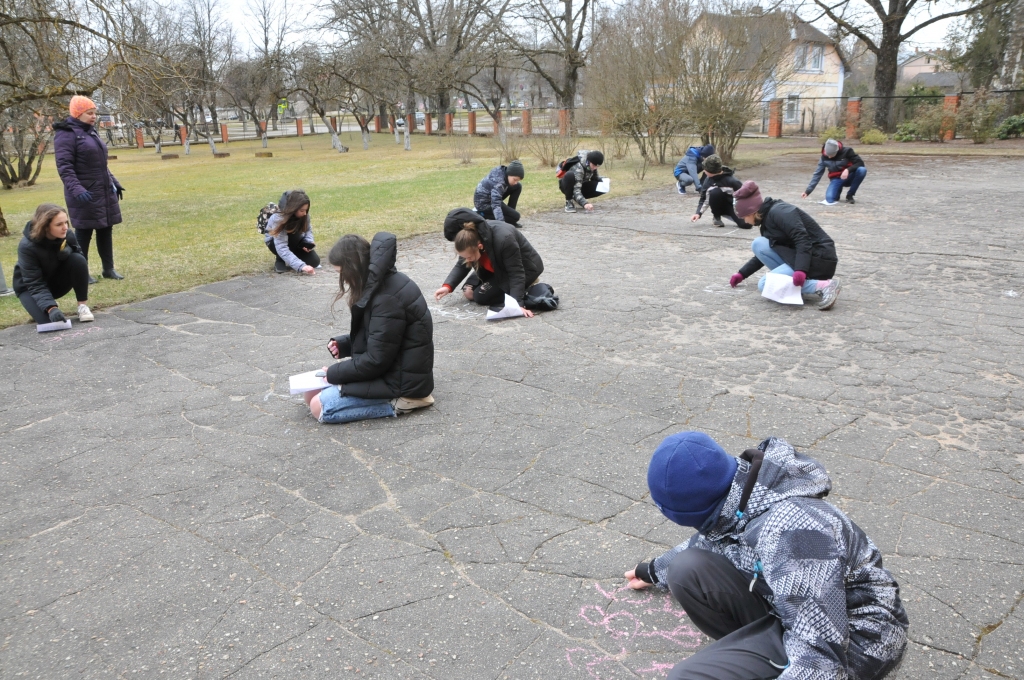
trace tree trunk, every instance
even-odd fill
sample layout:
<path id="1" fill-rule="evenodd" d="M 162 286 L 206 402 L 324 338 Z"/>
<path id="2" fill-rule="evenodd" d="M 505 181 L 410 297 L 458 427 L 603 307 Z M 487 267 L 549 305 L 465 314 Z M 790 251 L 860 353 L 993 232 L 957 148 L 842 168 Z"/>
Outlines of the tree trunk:
<path id="1" fill-rule="evenodd" d="M 894 130 L 893 112 L 894 96 L 897 82 L 898 64 L 898 57 L 900 44 L 899 35 L 900 26 L 894 22 L 884 24 L 882 37 L 879 47 L 874 75 L 875 79 L 875 96 L 879 98 L 875 103 L 874 124 L 883 131 L 890 132 Z"/>
<path id="2" fill-rule="evenodd" d="M 0 237 L 5 237 L 10 236 L 10 234 L 6 220 L 1 207 L 0 208 Z"/>
<path id="3" fill-rule="evenodd" d="M 438 116 L 438 127 L 444 132 L 451 135 L 451 131 L 444 128 L 446 120 L 445 114 L 449 111 L 450 101 L 450 93 L 446 90 L 438 90 L 436 93 L 436 112 Z"/>

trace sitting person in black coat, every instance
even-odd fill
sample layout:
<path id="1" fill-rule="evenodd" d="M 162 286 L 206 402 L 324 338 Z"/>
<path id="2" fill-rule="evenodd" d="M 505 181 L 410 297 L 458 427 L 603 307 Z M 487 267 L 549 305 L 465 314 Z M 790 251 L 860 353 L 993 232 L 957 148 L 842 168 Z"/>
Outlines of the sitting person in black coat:
<path id="1" fill-rule="evenodd" d="M 433 404 L 433 364 L 432 319 L 426 302 L 418 286 L 407 276 L 396 269 L 397 241 L 394 234 L 380 232 L 375 235 L 372 244 L 356 234 L 344 236 L 331 249 L 328 259 L 339 270 L 339 289 L 334 302 L 346 297 L 351 311 L 351 333 L 329 340 L 328 349 L 336 359 L 351 358 L 324 368 L 327 380 L 332 386 L 320 391 L 307 392 L 304 396 L 313 416 L 323 423 L 343 423 L 374 418 L 391 417 Z"/>
<path id="2" fill-rule="evenodd" d="M 73 231 L 69 231 L 69 219 L 65 208 L 47 203 L 38 206 L 32 220 L 26 224 L 23 238 L 18 247 L 18 260 L 13 272 L 13 289 L 23 306 L 38 324 L 65 322 L 66 318 L 56 300 L 74 289 L 78 304 L 77 313 L 80 322 L 94 321 L 94 316 L 87 304 L 89 279 L 88 265 Z"/>
<path id="3" fill-rule="evenodd" d="M 750 230 L 751 226 L 735 214 L 733 203 L 733 192 L 741 187 L 742 183 L 735 177 L 732 169 L 723 165 L 722 158 L 715 153 L 703 160 L 703 168 L 705 176 L 700 188 L 699 202 L 695 213 L 691 219 L 694 222 L 698 221 L 707 208 L 711 209 L 713 216 L 713 227 L 724 227 L 721 217 L 726 216 L 733 220 L 739 228 Z"/>
<path id="4" fill-rule="evenodd" d="M 511 295 L 523 308 L 527 289 L 538 280 L 543 271 L 543 263 L 538 253 L 521 232 L 505 222 L 486 220 L 473 210 L 458 208 L 451 211 L 445 220 L 444 233 L 447 239 L 454 242 L 459 259 L 444 283 L 435 293 L 435 299 L 439 300 L 453 291 L 455 286 L 469 275 L 462 291 L 466 298 L 482 305 L 503 304 L 505 294 Z M 534 316 L 532 311 L 523 309 L 526 318 Z"/>

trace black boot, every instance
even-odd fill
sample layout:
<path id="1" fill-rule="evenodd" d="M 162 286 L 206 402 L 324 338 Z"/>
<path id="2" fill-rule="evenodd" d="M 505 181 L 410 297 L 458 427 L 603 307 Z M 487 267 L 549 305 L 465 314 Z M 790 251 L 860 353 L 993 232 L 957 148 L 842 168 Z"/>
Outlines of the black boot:
<path id="1" fill-rule="evenodd" d="M 113 269 L 104 269 L 102 275 L 104 278 L 116 280 L 121 280 L 125 278 Z"/>

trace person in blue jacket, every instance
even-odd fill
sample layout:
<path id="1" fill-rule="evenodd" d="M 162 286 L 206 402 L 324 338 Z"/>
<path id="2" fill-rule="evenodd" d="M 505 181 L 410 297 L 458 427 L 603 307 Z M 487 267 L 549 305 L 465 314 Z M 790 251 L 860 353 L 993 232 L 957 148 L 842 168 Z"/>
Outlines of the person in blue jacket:
<path id="1" fill-rule="evenodd" d="M 677 164 L 673 172 L 677 182 L 677 190 L 679 194 L 686 195 L 686 186 L 694 185 L 695 189 L 699 189 L 701 185 L 700 174 L 703 170 L 703 160 L 715 153 L 714 145 L 709 144 L 701 147 L 691 146 Z"/>
<path id="2" fill-rule="evenodd" d="M 521 214 L 515 209 L 522 189 L 522 180 L 525 174 L 523 164 L 518 160 L 514 160 L 506 166 L 496 166 L 478 184 L 474 193 L 474 208 L 486 219 L 509 223 L 520 229 Z M 503 202 L 507 197 L 507 205 Z"/>

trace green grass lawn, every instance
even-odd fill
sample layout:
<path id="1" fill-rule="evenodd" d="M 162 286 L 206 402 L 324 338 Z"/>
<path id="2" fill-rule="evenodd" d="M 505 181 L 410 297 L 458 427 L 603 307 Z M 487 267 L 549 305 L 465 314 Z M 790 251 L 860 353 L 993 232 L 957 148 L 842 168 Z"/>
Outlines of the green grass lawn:
<path id="1" fill-rule="evenodd" d="M 303 188 L 309 193 L 316 241 L 323 257 L 337 238 L 349 232 L 369 236 L 384 229 L 401 237 L 440 230 L 444 216 L 452 207 L 471 206 L 474 186 L 498 160 L 498 153 L 491 139 L 473 138 L 473 164 L 465 165 L 454 159 L 447 138 L 415 135 L 409 153 L 388 134 L 373 135 L 369 150 L 364 151 L 358 135 L 343 134 L 343 141 L 351 150 L 343 155 L 332 151 L 328 135 L 270 140 L 274 158 L 255 158 L 254 152 L 263 150 L 257 140 L 218 145 L 218 150 L 231 152 L 230 158 L 214 159 L 204 144 L 193 145 L 191 155 L 164 161 L 151 150 L 117 150 L 110 167 L 126 189 L 122 210 L 124 222 L 114 229 L 115 263 L 125 281 L 102 281 L 90 289 L 90 305 L 99 308 L 152 297 L 243 274 L 271 271 L 273 259 L 254 227 L 259 209 L 289 188 Z M 0 192 L 0 202 L 13 236 L 0 239 L 0 261 L 10 285 L 23 226 L 40 202 L 63 203 L 63 189 L 50 155 L 35 186 Z M 672 186 L 671 165 L 649 167 L 644 181 L 636 178 L 636 152 L 619 161 L 609 157 L 612 145 L 593 139 L 582 139 L 583 148 L 605 148 L 608 157 L 603 174 L 613 178 L 613 196 L 635 194 L 650 188 Z M 560 208 L 563 202 L 551 168 L 540 168 L 536 159 L 524 154 L 527 173 L 519 208 L 525 215 Z M 743 140 L 734 166 L 747 169 L 780 154 L 818 149 L 815 140 Z M 0 298 L 0 328 L 29 321 L 29 317 L 14 296 Z M 64 312 L 75 312 L 74 294 L 60 300 Z M 90 265 L 97 279 L 101 268 L 94 245 Z M 171 153 L 181 153 L 180 147 L 168 147 Z"/>

